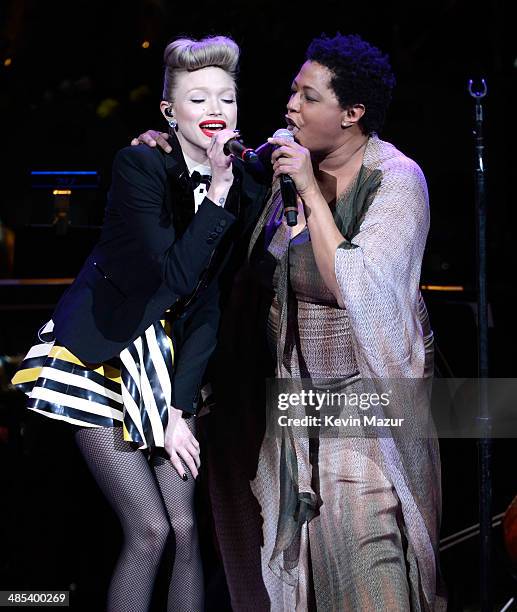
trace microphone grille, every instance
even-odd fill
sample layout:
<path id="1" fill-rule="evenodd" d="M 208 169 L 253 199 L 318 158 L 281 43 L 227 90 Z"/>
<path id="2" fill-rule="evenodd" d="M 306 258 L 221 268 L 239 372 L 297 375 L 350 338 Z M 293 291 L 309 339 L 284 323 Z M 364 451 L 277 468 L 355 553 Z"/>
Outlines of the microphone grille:
<path id="1" fill-rule="evenodd" d="M 282 138 L 290 141 L 294 141 L 294 136 L 291 131 L 285 128 L 281 128 L 283 129 L 278 129 L 273 135 L 274 138 Z"/>

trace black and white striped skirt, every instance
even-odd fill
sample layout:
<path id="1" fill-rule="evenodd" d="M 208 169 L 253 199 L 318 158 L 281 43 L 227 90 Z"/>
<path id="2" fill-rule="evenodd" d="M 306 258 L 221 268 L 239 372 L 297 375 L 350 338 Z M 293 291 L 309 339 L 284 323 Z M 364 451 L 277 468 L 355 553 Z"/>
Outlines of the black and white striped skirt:
<path id="1" fill-rule="evenodd" d="M 78 426 L 103 427 L 122 426 L 124 440 L 136 443 L 140 449 L 164 446 L 164 434 L 171 404 L 174 352 L 169 323 L 165 321 L 156 322 L 118 356 L 100 364 L 85 363 L 55 341 L 53 321 L 49 321 L 38 333 L 38 343 L 31 347 L 12 381 L 13 385 L 28 396 L 27 408 L 51 418 L 62 420 Z"/>

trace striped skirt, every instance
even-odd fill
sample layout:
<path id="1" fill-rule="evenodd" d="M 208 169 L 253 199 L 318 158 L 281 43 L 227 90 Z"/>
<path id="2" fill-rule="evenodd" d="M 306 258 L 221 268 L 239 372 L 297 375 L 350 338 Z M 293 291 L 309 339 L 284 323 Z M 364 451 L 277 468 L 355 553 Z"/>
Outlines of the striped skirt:
<path id="1" fill-rule="evenodd" d="M 174 352 L 169 323 L 164 321 L 154 323 L 138 338 L 117 357 L 99 364 L 85 363 L 55 341 L 53 321 L 49 321 L 38 333 L 38 343 L 31 347 L 21 364 L 20 368 L 12 380 L 12 384 L 28 396 L 27 408 L 51 418 L 62 420 L 78 426 L 93 427 L 103 427 L 122 426 L 124 440 L 136 443 L 138 448 L 163 447 L 171 400 Z"/>

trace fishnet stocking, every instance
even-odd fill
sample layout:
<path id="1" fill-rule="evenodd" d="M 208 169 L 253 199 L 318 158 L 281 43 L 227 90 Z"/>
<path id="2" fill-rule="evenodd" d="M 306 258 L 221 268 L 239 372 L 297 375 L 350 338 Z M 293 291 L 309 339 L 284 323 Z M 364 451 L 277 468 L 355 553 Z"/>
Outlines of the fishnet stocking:
<path id="1" fill-rule="evenodd" d="M 195 481 L 184 465 L 188 478 L 185 483 L 178 475 L 168 460 L 156 456 L 149 463 L 143 453 L 122 440 L 122 431 L 120 427 L 108 428 L 80 428 L 75 435 L 76 442 L 89 467 L 90 471 L 120 520 L 124 535 L 124 542 L 109 588 L 107 607 L 108 612 L 145 612 L 149 610 L 156 575 L 163 552 L 169 576 L 168 612 L 195 612 L 203 610 L 203 576 L 194 511 L 194 495 Z M 192 431 L 195 426 L 195 419 L 191 418 L 187 422 Z"/>
<path id="2" fill-rule="evenodd" d="M 204 593 L 203 572 L 199 546 L 197 525 L 194 510 L 194 503 L 195 481 L 185 464 L 188 481 L 184 482 L 179 476 L 169 460 L 156 455 L 150 460 L 158 483 L 167 512 L 171 527 L 171 552 L 170 559 L 173 560 L 169 584 L 168 601 L 168 612 L 201 612 L 204 608 Z M 187 422 L 192 432 L 195 422 L 195 418 L 189 418 Z"/>

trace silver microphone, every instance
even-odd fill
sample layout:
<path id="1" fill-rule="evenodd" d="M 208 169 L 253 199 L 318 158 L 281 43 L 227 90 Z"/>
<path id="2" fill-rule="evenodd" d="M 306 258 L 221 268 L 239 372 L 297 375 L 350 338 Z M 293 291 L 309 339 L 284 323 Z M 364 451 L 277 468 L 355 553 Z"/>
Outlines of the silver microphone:
<path id="1" fill-rule="evenodd" d="M 297 197 L 298 195 L 294 181 L 288 174 L 280 174 L 280 182 L 282 198 L 284 207 L 284 213 L 287 225 L 291 227 L 297 225 L 298 207 Z M 294 136 L 290 130 L 283 128 L 278 130 L 274 133 L 273 138 L 281 138 L 294 143 Z"/>

